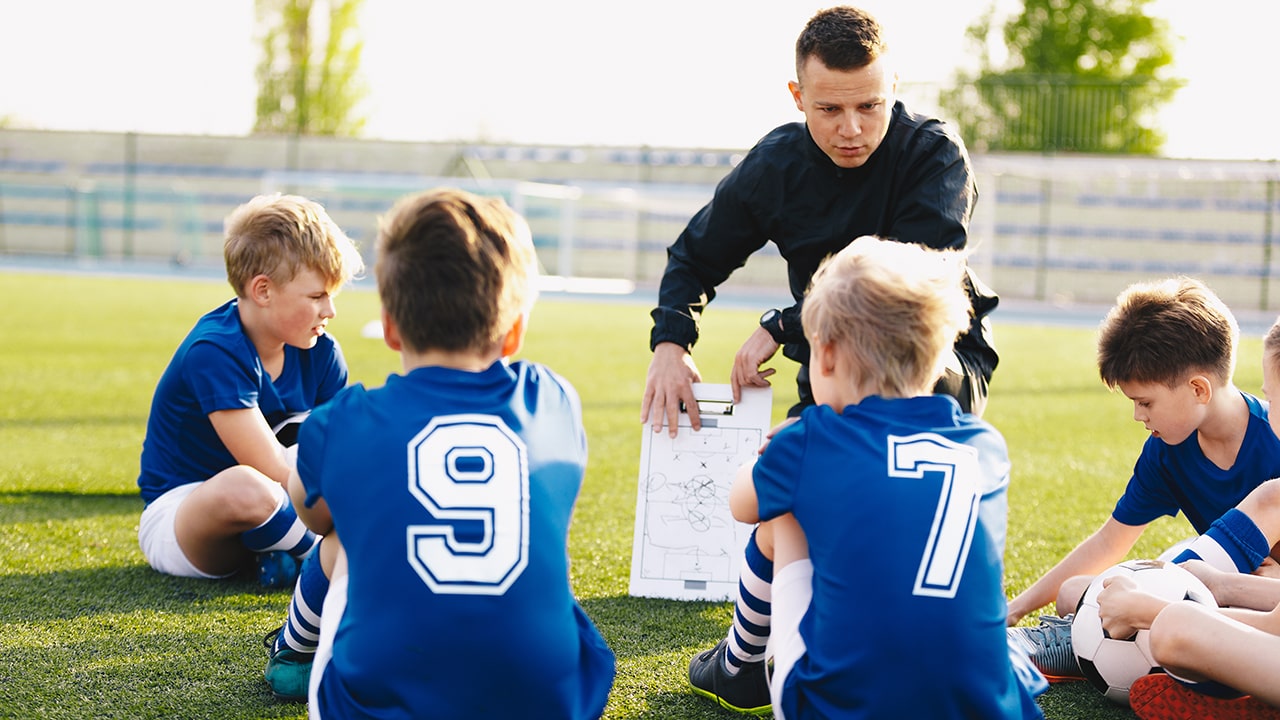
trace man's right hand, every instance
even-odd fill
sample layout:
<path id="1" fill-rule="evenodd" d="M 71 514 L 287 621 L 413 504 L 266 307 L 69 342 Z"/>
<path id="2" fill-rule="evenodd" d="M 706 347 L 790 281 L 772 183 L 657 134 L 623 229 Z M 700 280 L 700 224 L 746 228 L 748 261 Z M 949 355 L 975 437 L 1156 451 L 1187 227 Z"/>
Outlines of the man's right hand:
<path id="1" fill-rule="evenodd" d="M 683 347 L 675 343 L 663 342 L 655 347 L 648 371 L 641 412 L 642 423 L 651 422 L 654 433 L 661 431 L 665 422 L 669 436 L 674 438 L 677 433 L 680 410 L 683 403 L 694 431 L 700 430 L 701 424 L 692 384 L 701 381 L 701 376 L 689 352 Z"/>

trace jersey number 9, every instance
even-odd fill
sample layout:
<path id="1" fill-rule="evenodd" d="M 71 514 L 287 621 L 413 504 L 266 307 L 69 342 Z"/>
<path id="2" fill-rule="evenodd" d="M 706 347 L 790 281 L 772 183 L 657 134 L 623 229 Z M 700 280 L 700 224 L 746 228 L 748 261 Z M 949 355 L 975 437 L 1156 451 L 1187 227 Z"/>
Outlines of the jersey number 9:
<path id="1" fill-rule="evenodd" d="M 435 418 L 408 444 L 409 491 L 430 514 L 432 522 L 407 527 L 408 562 L 433 592 L 441 594 L 502 595 L 526 568 L 529 534 L 529 478 L 526 447 L 520 438 L 498 417 L 485 415 L 452 415 Z M 480 532 L 458 533 L 461 525 L 478 528 Z"/>

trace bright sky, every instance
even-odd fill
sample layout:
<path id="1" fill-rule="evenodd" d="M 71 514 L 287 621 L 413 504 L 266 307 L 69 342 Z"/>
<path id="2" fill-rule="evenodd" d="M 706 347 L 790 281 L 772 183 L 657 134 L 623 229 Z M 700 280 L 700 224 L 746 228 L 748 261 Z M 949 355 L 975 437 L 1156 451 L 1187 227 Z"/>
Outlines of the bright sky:
<path id="1" fill-rule="evenodd" d="M 795 36 L 814 11 L 834 2 L 710 0 L 653 0 L 639 5 L 587 0 L 490 0 L 442 3 L 411 0 L 367 0 L 361 26 L 366 45 L 362 66 L 371 88 L 367 136 L 411 140 L 464 140 L 563 145 L 660 145 L 745 149 L 777 123 L 801 119 L 787 92 Z M 0 116 L 18 127 L 231 135 L 248 133 L 253 122 L 257 57 L 253 0 L 0 0 Z M 1153 13 L 1169 19 L 1179 37 L 1175 73 L 1189 81 L 1163 115 L 1169 156 L 1280 159 L 1280 97 L 1268 80 L 1275 28 L 1280 26 L 1280 3 L 1275 0 L 1153 0 Z M 947 83 L 957 67 L 969 64 L 963 31 L 993 0 L 861 0 L 886 25 L 902 82 Z M 1000 8 L 1020 7 L 1018 0 L 998 0 Z"/>

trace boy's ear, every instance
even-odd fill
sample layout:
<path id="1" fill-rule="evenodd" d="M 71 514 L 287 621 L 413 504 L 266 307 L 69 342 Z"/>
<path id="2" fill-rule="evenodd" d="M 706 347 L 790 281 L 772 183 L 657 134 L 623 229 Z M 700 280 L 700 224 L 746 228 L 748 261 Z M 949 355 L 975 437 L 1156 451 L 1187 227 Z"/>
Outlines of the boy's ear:
<path id="1" fill-rule="evenodd" d="M 1213 384 L 1206 376 L 1197 374 L 1188 381 L 1192 387 L 1193 392 L 1197 401 L 1203 404 L 1208 402 L 1212 398 L 1213 390 Z"/>
<path id="2" fill-rule="evenodd" d="M 822 342 L 815 339 L 812 344 L 818 371 L 825 376 L 834 373 L 836 369 L 836 354 L 834 351 L 834 343 Z"/>
<path id="3" fill-rule="evenodd" d="M 246 294 L 247 298 L 259 305 L 266 305 L 270 300 L 270 296 L 272 288 L 272 280 L 265 274 L 259 274 L 250 279 L 246 285 Z"/>
<path id="4" fill-rule="evenodd" d="M 403 344 L 402 340 L 399 335 L 398 326 L 385 308 L 381 312 L 381 320 L 384 342 L 391 350 L 397 352 L 401 351 Z"/>
<path id="5" fill-rule="evenodd" d="M 522 313 L 516 320 L 502 341 L 501 356 L 504 358 L 512 357 L 521 349 L 527 326 L 527 314 Z"/>

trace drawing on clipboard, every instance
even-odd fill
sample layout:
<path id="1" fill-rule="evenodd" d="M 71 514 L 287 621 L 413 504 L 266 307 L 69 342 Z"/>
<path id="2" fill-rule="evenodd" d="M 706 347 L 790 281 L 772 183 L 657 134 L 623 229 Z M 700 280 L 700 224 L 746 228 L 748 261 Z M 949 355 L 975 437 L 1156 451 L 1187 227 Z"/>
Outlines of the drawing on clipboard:
<path id="1" fill-rule="evenodd" d="M 683 413 L 674 439 L 666 431 L 655 433 L 646 425 L 643 430 L 630 587 L 633 596 L 697 600 L 726 600 L 735 596 L 743 548 L 753 526 L 733 520 L 728 503 L 729 490 L 740 465 L 755 457 L 769 429 L 772 398 L 771 388 L 743 388 L 740 403 L 733 404 L 730 385 L 695 383 L 693 387 L 699 406 L 703 429 L 694 433 Z"/>

